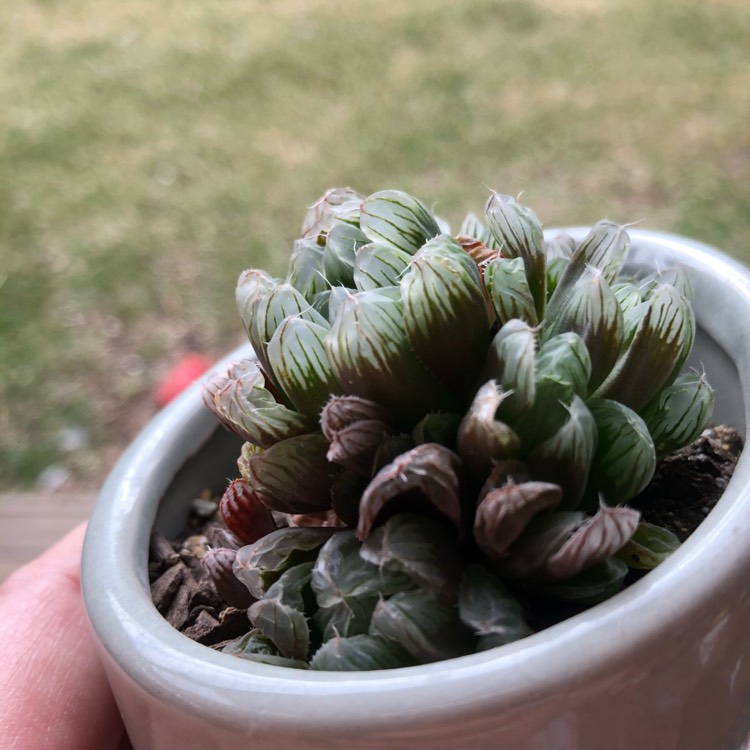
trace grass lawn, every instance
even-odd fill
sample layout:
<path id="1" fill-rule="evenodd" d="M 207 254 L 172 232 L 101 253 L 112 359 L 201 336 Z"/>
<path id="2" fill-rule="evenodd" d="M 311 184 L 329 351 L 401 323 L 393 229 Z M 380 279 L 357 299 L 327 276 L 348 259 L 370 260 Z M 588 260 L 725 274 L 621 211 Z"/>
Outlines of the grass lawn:
<path id="1" fill-rule="evenodd" d="M 235 278 L 244 267 L 260 265 L 281 272 L 306 206 L 332 185 L 350 185 L 364 192 L 394 186 L 414 193 L 454 223 L 469 209 L 481 210 L 489 188 L 524 196 L 546 225 L 590 223 L 602 217 L 695 236 L 750 263 L 750 6 L 746 0 L 413 0 L 407 2 L 304 0 L 127 0 L 116 4 L 83 0 L 17 0 L 0 6 L 0 488 L 30 484 L 50 464 L 64 464 L 81 484 L 95 484 L 122 447 L 153 412 L 149 394 L 157 377 L 182 351 L 195 347 L 217 356 L 241 340 L 233 299 Z M 85 427 L 89 443 L 67 453 L 63 442 L 66 427 Z"/>

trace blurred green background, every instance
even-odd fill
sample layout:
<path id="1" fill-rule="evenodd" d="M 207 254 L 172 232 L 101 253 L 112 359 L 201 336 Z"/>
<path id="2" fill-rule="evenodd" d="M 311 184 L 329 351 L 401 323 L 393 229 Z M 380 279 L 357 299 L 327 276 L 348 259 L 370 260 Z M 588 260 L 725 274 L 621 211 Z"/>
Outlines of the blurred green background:
<path id="1" fill-rule="evenodd" d="M 154 412 L 152 389 L 165 370 L 190 348 L 218 356 L 242 340 L 232 297 L 236 276 L 249 265 L 281 272 L 306 209 L 327 187 L 347 184 L 365 193 L 392 186 L 414 193 L 455 224 L 469 209 L 481 211 L 489 189 L 523 195 L 546 225 L 591 223 L 602 217 L 692 235 L 750 263 L 750 8 L 746 0 L 413 0 L 406 2 L 323 0 L 125 0 L 116 4 L 79 0 L 16 0 L 0 9 L 0 488 L 56 483 L 49 467 L 75 485 L 94 487 L 127 442 Z"/>

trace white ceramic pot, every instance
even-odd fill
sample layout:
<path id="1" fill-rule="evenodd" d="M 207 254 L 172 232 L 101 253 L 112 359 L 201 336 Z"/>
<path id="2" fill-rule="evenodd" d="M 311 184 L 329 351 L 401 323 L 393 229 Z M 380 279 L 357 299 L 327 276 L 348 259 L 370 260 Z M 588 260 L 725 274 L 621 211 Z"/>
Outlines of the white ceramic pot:
<path id="1" fill-rule="evenodd" d="M 84 597 L 106 670 L 135 750 L 374 750 L 485 750 L 737 750 L 750 728 L 750 458 L 743 456 L 720 502 L 693 536 L 662 566 L 614 598 L 564 622 L 509 646 L 449 661 L 390 671 L 363 673 L 306 672 L 252 663 L 202 647 L 171 628 L 151 604 L 147 573 L 149 535 L 154 524 L 168 534 L 178 531 L 187 517 L 189 500 L 206 485 L 220 489 L 234 473 L 239 443 L 219 429 L 195 386 L 156 417 L 128 450 L 104 486 L 89 526 L 83 558 Z M 630 267 L 660 268 L 676 262 L 687 268 L 696 290 L 695 308 L 699 329 L 691 364 L 704 367 L 717 392 L 716 420 L 734 425 L 744 434 L 750 401 L 750 272 L 714 249 L 680 237 L 633 230 Z"/>

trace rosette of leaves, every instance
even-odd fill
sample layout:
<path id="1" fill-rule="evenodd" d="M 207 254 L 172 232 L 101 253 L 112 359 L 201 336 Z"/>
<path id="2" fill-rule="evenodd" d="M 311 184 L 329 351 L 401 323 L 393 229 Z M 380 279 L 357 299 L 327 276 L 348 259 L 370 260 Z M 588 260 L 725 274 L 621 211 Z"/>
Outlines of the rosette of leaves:
<path id="1" fill-rule="evenodd" d="M 491 194 L 482 220 L 471 214 L 455 234 L 418 199 L 391 189 L 365 197 L 350 189 L 333 189 L 309 210 L 283 280 L 252 269 L 241 275 L 236 291 L 237 307 L 257 357 L 240 362 L 207 386 L 204 399 L 224 424 L 246 441 L 239 463 L 241 477 L 229 487 L 220 507 L 227 526 L 246 545 L 232 552 L 234 574 L 253 598 L 247 613 L 253 630 L 229 649 L 237 655 L 267 662 L 329 670 L 388 668 L 449 658 L 511 642 L 531 633 L 529 602 L 560 600 L 582 607 L 604 600 L 621 589 L 630 565 L 653 567 L 674 550 L 678 541 L 665 530 L 641 523 L 639 514 L 625 505 L 649 483 L 659 458 L 697 438 L 710 419 L 714 395 L 704 376 L 682 371 L 696 335 L 689 281 L 679 268 L 636 279 L 622 273 L 631 243 L 624 227 L 602 220 L 579 242 L 564 234 L 546 239 L 533 211 L 508 195 Z"/>

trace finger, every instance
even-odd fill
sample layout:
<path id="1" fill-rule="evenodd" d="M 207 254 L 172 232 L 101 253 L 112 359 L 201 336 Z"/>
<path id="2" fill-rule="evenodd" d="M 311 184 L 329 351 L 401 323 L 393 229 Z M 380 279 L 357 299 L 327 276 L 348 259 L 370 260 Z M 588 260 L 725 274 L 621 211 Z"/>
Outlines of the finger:
<path id="1" fill-rule="evenodd" d="M 0 734 L 6 746 L 35 750 L 116 750 L 123 734 L 123 726 L 96 651 L 80 592 L 80 556 L 86 524 L 82 524 L 35 560 L 14 573 L 0 588 Z"/>

